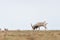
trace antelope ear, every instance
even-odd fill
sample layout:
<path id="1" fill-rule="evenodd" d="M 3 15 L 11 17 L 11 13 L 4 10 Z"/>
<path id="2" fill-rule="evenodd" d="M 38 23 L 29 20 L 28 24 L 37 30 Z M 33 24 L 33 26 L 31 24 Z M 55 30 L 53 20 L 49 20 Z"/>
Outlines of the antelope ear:
<path id="1" fill-rule="evenodd" d="M 46 22 L 45 20 L 44 22 Z"/>

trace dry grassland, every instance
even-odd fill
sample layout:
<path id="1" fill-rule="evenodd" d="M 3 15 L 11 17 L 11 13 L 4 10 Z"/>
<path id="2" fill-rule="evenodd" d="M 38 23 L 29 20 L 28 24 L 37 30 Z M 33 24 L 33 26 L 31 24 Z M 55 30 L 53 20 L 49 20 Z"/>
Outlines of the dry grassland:
<path id="1" fill-rule="evenodd" d="M 19 31 L 15 30 L 16 31 L 11 30 L 9 31 L 0 31 L 0 40 L 60 40 L 60 30 L 55 30 L 43 31 L 39 31 L 37 30 L 38 31 L 27 30 L 21 31 L 17 30 Z"/>

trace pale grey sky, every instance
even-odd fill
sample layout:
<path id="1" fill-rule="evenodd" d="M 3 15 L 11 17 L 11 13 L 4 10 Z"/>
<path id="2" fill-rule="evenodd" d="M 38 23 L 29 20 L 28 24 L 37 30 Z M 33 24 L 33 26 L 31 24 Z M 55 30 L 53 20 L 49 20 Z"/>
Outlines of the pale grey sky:
<path id="1" fill-rule="evenodd" d="M 46 20 L 48 24 L 47 27 L 49 30 L 60 30 L 60 17 L 59 19 L 60 15 L 60 0 L 0 0 L 0 28 L 5 29 L 3 28 L 7 28 L 11 30 L 11 29 L 16 30 L 14 29 L 27 30 L 31 30 L 32 29 L 30 25 L 32 24 L 30 23 L 35 24 L 37 22 L 43 21 Z"/>

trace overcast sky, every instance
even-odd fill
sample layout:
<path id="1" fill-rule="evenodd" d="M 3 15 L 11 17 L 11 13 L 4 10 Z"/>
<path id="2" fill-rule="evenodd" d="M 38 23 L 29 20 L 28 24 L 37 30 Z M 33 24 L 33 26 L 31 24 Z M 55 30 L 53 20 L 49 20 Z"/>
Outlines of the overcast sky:
<path id="1" fill-rule="evenodd" d="M 10 30 L 14 30 L 18 29 L 23 30 L 31 30 L 32 28 L 31 27 L 31 23 L 34 24 L 37 22 L 40 22 L 45 20 L 48 24 L 47 27 L 47 29 L 52 30 L 60 30 L 60 0 L 0 0 L 0 27 L 1 29 L 8 28 Z M 42 29 L 43 29 L 43 28 L 42 27 Z"/>

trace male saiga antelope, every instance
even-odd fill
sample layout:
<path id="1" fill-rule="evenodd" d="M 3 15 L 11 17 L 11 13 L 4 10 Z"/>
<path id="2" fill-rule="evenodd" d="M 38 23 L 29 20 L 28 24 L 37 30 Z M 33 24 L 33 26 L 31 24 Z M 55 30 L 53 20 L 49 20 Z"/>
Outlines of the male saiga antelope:
<path id="1" fill-rule="evenodd" d="M 31 24 L 32 29 L 34 30 L 38 28 L 39 28 L 39 31 L 41 26 L 42 28 L 42 25 L 45 29 L 46 30 L 47 29 L 46 25 L 49 23 L 46 23 L 46 21 L 42 22 L 39 22 L 33 25 Z"/>

